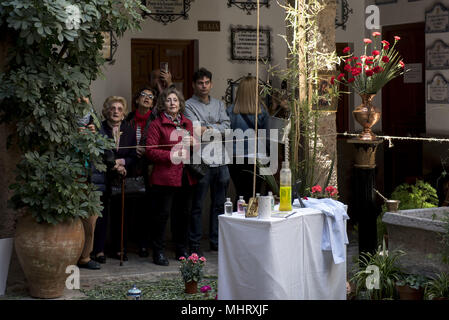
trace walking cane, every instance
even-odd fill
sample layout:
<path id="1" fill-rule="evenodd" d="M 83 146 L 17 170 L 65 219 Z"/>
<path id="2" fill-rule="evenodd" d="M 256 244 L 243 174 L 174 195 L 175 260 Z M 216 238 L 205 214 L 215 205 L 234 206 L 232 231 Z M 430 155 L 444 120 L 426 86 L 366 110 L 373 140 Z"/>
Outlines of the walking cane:
<path id="1" fill-rule="evenodd" d="M 124 247 L 123 242 L 124 242 L 123 238 L 124 220 L 124 208 L 125 188 L 125 176 L 122 176 L 121 195 L 121 240 L 120 259 L 120 266 L 124 265 L 123 264 Z"/>

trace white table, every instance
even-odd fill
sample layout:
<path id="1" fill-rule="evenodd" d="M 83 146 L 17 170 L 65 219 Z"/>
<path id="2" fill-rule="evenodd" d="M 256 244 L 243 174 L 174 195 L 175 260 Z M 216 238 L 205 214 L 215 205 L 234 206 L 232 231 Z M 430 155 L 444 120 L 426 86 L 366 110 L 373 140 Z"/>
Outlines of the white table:
<path id="1" fill-rule="evenodd" d="M 254 218 L 246 218 L 235 213 L 231 216 L 219 215 L 218 291 L 218 300 L 316 300 L 329 299 L 333 300 L 346 299 L 346 262 L 334 264 L 331 251 L 321 251 L 321 238 L 323 229 L 324 215 L 320 211 L 308 208 L 294 210 L 298 213 L 286 218 L 272 218 L 265 220 Z"/>

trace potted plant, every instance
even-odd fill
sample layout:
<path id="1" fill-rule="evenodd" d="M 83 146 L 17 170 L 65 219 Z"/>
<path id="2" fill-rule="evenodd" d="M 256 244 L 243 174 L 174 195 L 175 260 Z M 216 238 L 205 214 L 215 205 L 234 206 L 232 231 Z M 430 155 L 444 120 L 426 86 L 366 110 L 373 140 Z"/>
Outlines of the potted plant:
<path id="1" fill-rule="evenodd" d="M 181 266 L 180 267 L 180 272 L 185 284 L 185 292 L 190 294 L 198 292 L 197 286 L 199 281 L 203 278 L 204 274 L 203 268 L 204 268 L 206 261 L 206 257 L 199 257 L 196 253 L 192 253 L 188 258 L 184 257 L 180 257 Z"/>
<path id="2" fill-rule="evenodd" d="M 354 283 L 356 291 L 355 293 L 357 297 L 365 297 L 373 300 L 390 299 L 394 299 L 395 295 L 395 283 L 401 279 L 402 272 L 398 264 L 398 259 L 406 253 L 400 250 L 390 252 L 386 249 L 385 242 L 381 245 L 375 253 L 363 253 L 359 256 L 358 263 L 358 267 L 350 281 Z"/>
<path id="3" fill-rule="evenodd" d="M 101 51 L 104 40 L 101 31 L 111 31 L 120 36 L 129 28 L 137 29 L 142 18 L 140 12 L 146 8 L 137 0 L 127 0 L 119 2 L 110 0 L 102 1 L 57 1 L 48 6 L 47 1 L 35 2 L 31 5 L 12 1 L 0 2 L 0 26 L 12 37 L 7 66 L 0 73 L 0 122 L 15 126 L 18 140 L 15 144 L 20 150 L 21 158 L 16 170 L 16 181 L 11 187 L 14 193 L 9 202 L 14 209 L 24 208 L 26 214 L 19 219 L 16 230 L 15 248 L 28 282 L 31 296 L 51 298 L 63 295 L 66 265 L 75 264 L 82 249 L 84 232 L 79 219 L 101 213 L 100 193 L 87 180 L 87 162 L 102 170 L 106 169 L 102 161 L 102 152 L 110 146 L 107 139 L 89 132 L 82 134 L 78 132 L 78 120 L 92 109 L 92 105 L 80 97 L 89 97 L 91 82 L 96 79 L 104 62 Z"/>
<path id="4" fill-rule="evenodd" d="M 421 275 L 413 274 L 403 274 L 400 280 L 396 282 L 396 288 L 398 292 L 400 300 L 422 300 L 424 292 L 424 287 L 427 282 L 427 278 Z"/>
<path id="5" fill-rule="evenodd" d="M 439 274 L 435 277 L 428 281 L 425 287 L 424 293 L 424 297 L 429 300 L 449 300 L 449 274 L 444 272 Z"/>

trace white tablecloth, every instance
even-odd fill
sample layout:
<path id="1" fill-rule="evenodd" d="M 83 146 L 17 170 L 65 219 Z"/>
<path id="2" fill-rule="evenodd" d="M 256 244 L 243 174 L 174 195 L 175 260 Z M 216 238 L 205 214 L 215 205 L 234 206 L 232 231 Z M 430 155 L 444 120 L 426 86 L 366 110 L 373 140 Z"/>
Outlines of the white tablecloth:
<path id="1" fill-rule="evenodd" d="M 218 300 L 316 300 L 329 299 L 333 300 L 346 299 L 346 262 L 334 264 L 331 251 L 321 251 L 321 244 L 324 218 L 324 214 L 314 208 L 295 209 L 297 213 L 287 218 L 272 218 L 265 220 L 254 218 L 246 218 L 235 213 L 231 216 L 219 215 L 218 291 Z"/>

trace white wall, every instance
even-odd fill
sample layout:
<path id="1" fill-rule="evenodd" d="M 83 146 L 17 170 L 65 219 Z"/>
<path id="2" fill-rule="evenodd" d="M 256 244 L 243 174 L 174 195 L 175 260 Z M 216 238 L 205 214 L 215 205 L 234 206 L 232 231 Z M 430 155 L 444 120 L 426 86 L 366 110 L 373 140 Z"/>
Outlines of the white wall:
<path id="1" fill-rule="evenodd" d="M 116 61 L 114 65 L 105 65 L 103 79 L 97 79 L 91 86 L 93 104 L 97 110 L 101 109 L 102 104 L 106 97 L 112 95 L 119 95 L 125 97 L 130 103 L 131 95 L 131 38 L 154 39 L 199 40 L 199 66 L 209 69 L 213 74 L 214 87 L 211 94 L 218 99 L 224 96 L 227 85 L 227 79 L 236 79 L 248 73 L 256 74 L 256 63 L 239 63 L 230 61 L 230 25 L 256 26 L 257 18 L 255 11 L 250 15 L 235 6 L 228 8 L 226 0 L 196 0 L 191 3 L 188 20 L 180 19 L 174 22 L 164 25 L 147 17 L 142 25 L 142 31 L 134 33 L 128 32 L 118 42 L 118 48 L 114 57 Z M 260 27 L 270 27 L 272 31 L 272 65 L 279 65 L 284 69 L 287 49 L 285 42 L 279 35 L 285 35 L 285 11 L 274 1 L 270 1 L 270 8 L 262 7 L 260 11 Z M 197 32 L 197 20 L 211 20 L 220 21 L 220 32 Z M 266 81 L 267 75 L 265 65 L 260 64 L 260 78 Z"/>

